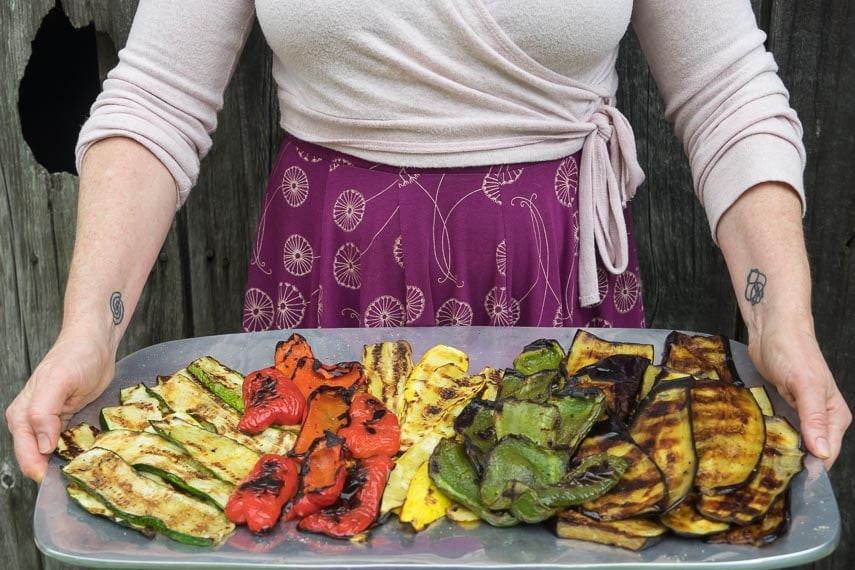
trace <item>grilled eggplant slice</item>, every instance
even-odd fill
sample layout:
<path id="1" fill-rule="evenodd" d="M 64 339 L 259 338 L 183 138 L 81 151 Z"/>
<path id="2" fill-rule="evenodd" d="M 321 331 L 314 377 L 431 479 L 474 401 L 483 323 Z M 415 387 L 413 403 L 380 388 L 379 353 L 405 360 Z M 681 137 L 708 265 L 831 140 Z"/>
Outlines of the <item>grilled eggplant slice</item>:
<path id="1" fill-rule="evenodd" d="M 758 468 L 747 485 L 729 493 L 700 496 L 697 506 L 698 511 L 709 518 L 727 521 L 742 525 L 751 523 L 766 513 L 779 495 L 786 492 L 793 477 L 802 470 L 804 453 L 800 448 L 800 435 L 785 418 L 778 416 L 766 416 L 766 442 Z"/>
<path id="2" fill-rule="evenodd" d="M 790 526 L 789 498 L 787 492 L 777 497 L 768 511 L 758 520 L 752 524 L 732 527 L 727 531 L 710 536 L 705 540 L 710 543 L 745 544 L 761 547 L 772 543 L 786 534 Z"/>
<path id="3" fill-rule="evenodd" d="M 654 348 L 652 344 L 630 343 L 625 343 L 606 341 L 583 329 L 579 329 L 576 333 L 565 358 L 562 362 L 560 367 L 567 377 L 575 375 L 581 368 L 596 363 L 604 358 L 618 354 L 624 354 L 640 356 L 652 362 L 654 357 Z"/>
<path id="4" fill-rule="evenodd" d="M 775 416 L 775 411 L 767 390 L 764 385 L 757 385 L 749 388 L 752 395 L 759 405 L 764 416 Z"/>
<path id="5" fill-rule="evenodd" d="M 243 445 L 228 437 L 213 433 L 175 417 L 169 416 L 161 420 L 155 420 L 150 423 L 158 434 L 181 447 L 198 462 L 221 479 L 235 485 L 239 484 L 253 468 L 261 454 L 257 451 Z"/>
<path id="6" fill-rule="evenodd" d="M 224 365 L 211 356 L 203 356 L 191 362 L 187 367 L 188 372 L 200 383 L 230 406 L 240 413 L 244 412 L 243 389 L 244 378 L 242 374 Z"/>
<path id="7" fill-rule="evenodd" d="M 580 505 L 579 510 L 591 518 L 602 521 L 626 519 L 644 515 L 657 514 L 663 512 L 668 502 L 668 491 L 662 471 L 644 451 L 626 434 L 614 431 L 608 433 L 589 436 L 580 445 L 574 457 L 578 459 L 600 454 L 607 454 L 623 458 L 627 462 L 628 468 L 616 485 L 604 495 Z"/>
<path id="8" fill-rule="evenodd" d="M 604 393 L 611 418 L 623 424 L 636 409 L 645 372 L 651 361 L 646 358 L 633 355 L 616 354 L 605 358 L 596 363 L 583 367 L 567 383 L 577 388 L 595 388 L 600 390 Z"/>
<path id="9" fill-rule="evenodd" d="M 55 452 L 58 456 L 70 461 L 75 457 L 93 446 L 100 430 L 86 423 L 82 423 L 62 431 L 60 435 Z"/>
<path id="10" fill-rule="evenodd" d="M 710 519 L 699 513 L 696 508 L 697 494 L 692 493 L 678 505 L 659 517 L 660 522 L 678 535 L 686 537 L 704 537 L 725 531 L 730 527 L 729 523 Z"/>
<path id="11" fill-rule="evenodd" d="M 699 377 L 708 376 L 710 371 L 714 371 L 718 378 L 728 383 L 743 385 L 739 377 L 732 357 L 729 340 L 725 337 L 720 335 L 691 335 L 677 331 L 673 331 L 666 337 L 661 365 Z"/>
<path id="12" fill-rule="evenodd" d="M 695 382 L 691 389 L 692 426 L 698 458 L 698 467 L 694 485 L 704 494 L 727 493 L 747 483 L 758 464 L 762 455 L 766 437 L 765 422 L 761 409 L 749 390 L 733 383 L 711 380 Z"/>
<path id="13" fill-rule="evenodd" d="M 103 433 L 96 439 L 95 446 L 112 451 L 137 470 L 156 475 L 181 490 L 211 502 L 220 509 L 224 509 L 230 494 L 235 489 L 233 485 L 214 476 L 213 472 L 203 466 L 181 447 L 155 433 L 124 430 L 112 430 Z"/>
<path id="14" fill-rule="evenodd" d="M 63 473 L 88 493 L 101 502 L 117 517 L 134 525 L 151 529 L 181 543 L 202 546 L 210 546 L 222 543 L 234 530 L 234 526 L 221 511 L 208 503 L 195 499 L 168 486 L 157 483 L 138 473 L 115 453 L 95 446 L 77 457 L 62 468 Z"/>
<path id="15" fill-rule="evenodd" d="M 663 472 L 668 490 L 667 510 L 679 503 L 691 492 L 697 469 L 697 455 L 692 427 L 691 392 L 694 381 L 689 379 L 672 381 L 656 386 L 641 404 L 629 429 L 630 436 Z"/>
<path id="16" fill-rule="evenodd" d="M 367 379 L 368 391 L 383 402 L 387 409 L 393 412 L 401 420 L 403 416 L 403 396 L 406 382 L 413 370 L 412 349 L 410 344 L 405 340 L 397 340 L 364 345 L 362 362 L 364 373 Z"/>
<path id="17" fill-rule="evenodd" d="M 642 517 L 611 521 L 598 521 L 572 509 L 564 511 L 557 516 L 555 530 L 558 537 L 580 540 L 619 547 L 634 551 L 639 551 L 657 544 L 668 531 L 666 527 L 653 518 Z"/>

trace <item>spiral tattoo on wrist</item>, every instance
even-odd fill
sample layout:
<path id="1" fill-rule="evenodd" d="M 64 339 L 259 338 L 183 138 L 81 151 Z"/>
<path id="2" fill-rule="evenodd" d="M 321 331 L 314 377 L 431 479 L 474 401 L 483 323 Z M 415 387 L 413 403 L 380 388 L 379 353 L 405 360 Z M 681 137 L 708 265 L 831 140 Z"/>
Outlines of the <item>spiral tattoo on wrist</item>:
<path id="1" fill-rule="evenodd" d="M 745 299 L 749 301 L 752 306 L 757 304 L 763 299 L 765 286 L 766 286 L 766 275 L 756 268 L 752 268 L 747 275 L 746 285 L 744 295 Z"/>
<path id="2" fill-rule="evenodd" d="M 120 291 L 116 291 L 111 294 L 109 303 L 114 325 L 118 325 L 123 322 L 124 314 L 124 305 Z"/>

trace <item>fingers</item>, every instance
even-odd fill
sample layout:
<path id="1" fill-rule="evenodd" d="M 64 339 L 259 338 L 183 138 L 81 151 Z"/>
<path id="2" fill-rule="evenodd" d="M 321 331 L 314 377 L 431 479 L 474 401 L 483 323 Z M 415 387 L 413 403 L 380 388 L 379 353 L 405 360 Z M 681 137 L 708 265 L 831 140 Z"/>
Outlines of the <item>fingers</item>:
<path id="1" fill-rule="evenodd" d="M 43 480 L 48 465 L 50 455 L 41 453 L 38 447 L 36 435 L 28 419 L 27 413 L 30 403 L 29 393 L 23 392 L 12 402 L 6 412 L 6 418 L 8 427 L 13 436 L 13 444 L 15 455 L 23 475 L 39 483 Z"/>

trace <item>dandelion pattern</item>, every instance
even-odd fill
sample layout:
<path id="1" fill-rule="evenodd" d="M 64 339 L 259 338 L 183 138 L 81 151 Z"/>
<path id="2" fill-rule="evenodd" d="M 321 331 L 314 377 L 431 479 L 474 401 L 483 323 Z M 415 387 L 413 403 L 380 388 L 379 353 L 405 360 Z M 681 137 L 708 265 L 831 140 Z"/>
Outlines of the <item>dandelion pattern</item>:
<path id="1" fill-rule="evenodd" d="M 301 276 L 309 274 L 313 266 L 314 258 L 314 253 L 310 243 L 302 236 L 297 234 L 293 234 L 285 240 L 283 247 L 283 264 L 286 271 L 294 276 Z"/>
<path id="2" fill-rule="evenodd" d="M 246 291 L 245 296 L 243 319 L 243 329 L 248 332 L 260 331 L 269 329 L 273 321 L 274 313 L 273 303 L 271 297 L 263 291 L 257 288 L 251 288 Z"/>
<path id="3" fill-rule="evenodd" d="M 437 326 L 471 326 L 473 319 L 473 313 L 471 305 L 465 302 L 452 298 L 444 302 L 438 310 L 435 318 Z"/>
<path id="4" fill-rule="evenodd" d="M 352 232 L 360 223 L 365 212 L 366 203 L 364 198 L 357 190 L 349 189 L 341 193 L 337 199 L 333 207 L 333 219 L 336 225 L 345 232 Z"/>
<path id="5" fill-rule="evenodd" d="M 289 283 L 280 283 L 277 300 L 276 313 L 276 322 L 275 324 L 277 329 L 284 329 L 296 327 L 303 319 L 307 305 L 305 298 L 299 290 L 293 285 Z"/>
<path id="6" fill-rule="evenodd" d="M 370 162 L 286 136 L 270 178 L 248 270 L 242 325 L 245 331 L 317 327 L 473 326 L 541 326 L 636 327 L 644 323 L 642 296 L 630 219 L 630 263 L 627 271 L 616 276 L 599 266 L 597 275 L 601 302 L 593 308 L 578 305 L 578 153 L 562 159 L 525 164 L 443 169 L 398 168 Z"/>
<path id="7" fill-rule="evenodd" d="M 405 324 L 406 311 L 403 303 L 399 300 L 389 295 L 383 295 L 370 303 L 365 311 L 363 322 L 365 327 L 399 327 Z"/>
<path id="8" fill-rule="evenodd" d="M 296 208 L 302 205 L 308 196 L 309 188 L 308 177 L 303 169 L 296 165 L 290 167 L 285 170 L 279 188 L 286 201 L 291 207 Z"/>

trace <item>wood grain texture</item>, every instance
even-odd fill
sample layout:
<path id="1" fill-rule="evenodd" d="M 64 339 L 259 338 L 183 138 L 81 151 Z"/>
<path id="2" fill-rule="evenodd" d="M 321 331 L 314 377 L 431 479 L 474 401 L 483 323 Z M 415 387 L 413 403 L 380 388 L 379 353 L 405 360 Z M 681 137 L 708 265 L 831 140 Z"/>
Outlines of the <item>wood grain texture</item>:
<path id="1" fill-rule="evenodd" d="M 246 270 L 265 184 L 281 139 L 275 88 L 270 77 L 271 56 L 257 25 L 249 38 L 225 97 L 213 148 L 203 161 L 197 187 L 175 220 L 120 349 L 120 356 L 153 344 L 184 337 L 227 333 L 239 331 Z M 855 408 L 855 262 L 855 124 L 855 9 L 848 0 L 751 0 L 760 25 L 769 32 L 769 42 L 805 127 L 808 162 L 806 178 L 809 210 L 804 222 L 813 269 L 817 332 L 831 366 L 851 405 Z M 56 336 L 74 232 L 78 181 L 72 175 L 47 173 L 35 160 L 22 136 L 17 109 L 18 84 L 29 60 L 30 44 L 43 17 L 55 4 L 54 0 L 0 2 L 0 27 L 6 44 L 0 53 L 0 113 L 4 133 L 0 141 L 0 316 L 5 332 L 0 347 L 0 401 L 5 409 Z M 632 32 L 623 43 L 618 64 L 621 81 L 618 104 L 632 123 L 638 140 L 639 158 L 648 178 L 631 204 L 645 290 L 645 307 L 648 326 L 706 331 L 746 339 L 723 261 L 712 241 L 705 216 L 692 191 L 687 159 L 671 128 L 663 119 L 663 105 Z M 42 556 L 32 542 L 32 513 L 36 487 L 18 473 L 8 430 L 1 430 L 0 447 L 0 516 L 4 522 L 0 545 L 11 569 L 64 569 L 68 566 Z M 75 26 L 95 25 L 102 76 L 116 62 L 116 53 L 128 36 L 137 0 L 62 0 L 62 7 Z M 811 568 L 847 568 L 855 547 L 845 538 L 854 535 L 855 488 L 848 481 L 855 472 L 855 443 L 851 436 L 832 474 L 842 517 L 844 539 L 835 553 Z"/>

